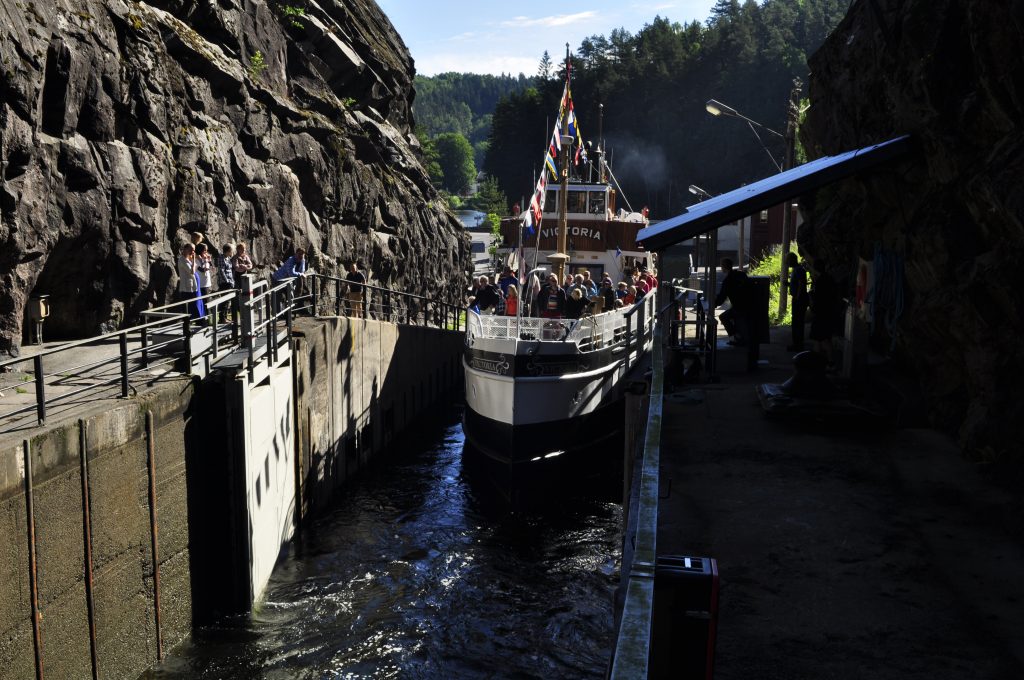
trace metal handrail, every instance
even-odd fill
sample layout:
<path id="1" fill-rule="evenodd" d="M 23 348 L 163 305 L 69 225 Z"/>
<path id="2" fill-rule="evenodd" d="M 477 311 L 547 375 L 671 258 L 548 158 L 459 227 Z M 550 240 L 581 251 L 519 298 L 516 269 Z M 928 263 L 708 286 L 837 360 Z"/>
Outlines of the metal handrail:
<path id="1" fill-rule="evenodd" d="M 416 325 L 422 318 L 422 325 L 457 330 L 464 330 L 466 317 L 464 305 L 435 299 L 419 294 L 385 288 L 367 283 L 360 283 L 362 297 L 359 302 L 364 317 L 390 320 L 399 323 L 404 320 L 411 325 Z M 323 274 L 307 274 L 306 278 L 312 280 L 310 293 L 296 298 L 303 301 L 310 300 L 311 304 L 318 316 L 329 316 L 320 313 L 320 301 L 326 298 L 325 291 L 332 283 L 334 288 L 334 316 L 343 316 L 344 299 L 341 293 L 342 287 L 351 284 L 347 279 Z M 381 295 L 378 308 L 374 308 L 366 292 L 375 292 Z M 305 305 L 299 309 L 309 309 Z M 404 306 L 399 302 L 406 302 Z"/>
<path id="2" fill-rule="evenodd" d="M 286 279 L 275 285 L 250 276 L 242 277 L 250 285 L 248 298 L 244 290 L 217 291 L 145 310 L 139 313 L 144 323 L 90 338 L 63 343 L 28 357 L 0 361 L 0 371 L 32 362 L 32 370 L 19 372 L 33 376 L 15 385 L 35 385 L 36 402 L 0 414 L 0 420 L 36 411 L 38 425 L 45 425 L 47 406 L 92 391 L 102 390 L 120 381 L 122 397 L 128 397 L 131 389 L 130 378 L 148 369 L 184 360 L 189 373 L 197 359 L 211 355 L 215 360 L 223 350 L 218 320 L 221 305 L 230 304 L 239 315 L 245 336 L 240 338 L 238 324 L 232 324 L 228 348 L 241 346 L 248 349 L 248 371 L 252 379 L 255 364 L 254 347 L 256 338 L 266 335 L 269 359 L 276 360 L 283 345 L 291 343 L 293 317 L 296 311 L 316 306 L 325 282 L 348 283 L 344 279 L 309 273 L 312 283 L 309 293 L 295 296 L 294 284 L 297 279 Z M 390 302 L 392 297 L 412 303 L 405 314 L 395 315 L 395 322 L 421 320 L 424 325 L 434 324 L 445 329 L 451 319 L 456 330 L 464 330 L 466 317 L 462 306 L 430 299 L 421 295 L 392 290 L 362 283 L 363 289 L 385 294 Z M 117 339 L 118 352 L 102 359 L 48 373 L 44 371 L 45 361 L 54 356 L 83 347 Z M 213 332 L 211 347 L 193 355 L 195 334 L 205 331 L 190 314 L 181 310 L 197 299 L 206 301 L 209 322 Z M 73 372 L 93 371 L 97 373 L 79 378 L 89 380 L 89 385 L 55 395 L 47 393 L 47 379 Z M 150 354 L 181 343 L 180 354 L 151 362 Z M 150 335 L 181 328 L 181 337 L 150 344 Z M 138 335 L 141 346 L 129 349 L 128 342 L 134 333 Z M 101 370 L 108 364 L 119 369 L 117 375 Z M 286 329 L 284 342 L 279 342 L 281 324 Z M 0 432 L 8 430 L 0 424 Z"/>
<path id="3" fill-rule="evenodd" d="M 632 532 L 622 537 L 633 545 L 631 562 L 622 566 L 626 579 L 625 596 L 610 675 L 610 680 L 629 680 L 648 677 L 657 548 L 657 535 L 660 482 L 659 476 L 664 375 L 661 337 L 652 348 L 652 376 L 646 432 L 635 508 L 631 507 L 631 514 L 635 512 L 635 525 L 631 520 Z M 660 335 L 665 325 L 654 318 L 654 329 Z"/>

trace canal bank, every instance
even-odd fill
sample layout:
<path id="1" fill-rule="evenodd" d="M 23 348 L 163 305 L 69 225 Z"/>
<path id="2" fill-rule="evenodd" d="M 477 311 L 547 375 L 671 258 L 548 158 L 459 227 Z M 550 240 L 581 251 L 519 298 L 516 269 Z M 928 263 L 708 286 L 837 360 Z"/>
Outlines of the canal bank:
<path id="1" fill-rule="evenodd" d="M 78 408 L 67 420 L 0 440 L 0 602 L 0 667 L 5 677 L 35 677 L 41 669 L 50 677 L 110 677 L 135 677 L 188 635 L 194 624 L 225 612 L 244 610 L 258 598 L 299 517 L 311 515 L 326 504 L 333 492 L 385 448 L 392 437 L 462 379 L 457 367 L 463 341 L 461 332 L 349 319 L 297 319 L 293 352 L 283 352 L 251 380 L 246 371 L 215 370 L 208 378 L 167 379 L 127 400 L 106 400 Z"/>

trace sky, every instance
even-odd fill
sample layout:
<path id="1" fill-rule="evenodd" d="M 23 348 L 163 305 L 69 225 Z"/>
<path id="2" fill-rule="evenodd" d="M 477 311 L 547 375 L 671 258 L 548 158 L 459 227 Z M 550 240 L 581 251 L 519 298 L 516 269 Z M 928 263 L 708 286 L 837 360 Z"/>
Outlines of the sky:
<path id="1" fill-rule="evenodd" d="M 490 0 L 377 0 L 378 4 L 388 16 L 412 54 L 418 75 L 433 75 L 447 71 L 499 74 L 503 73 L 535 75 L 542 55 L 546 49 L 555 63 L 563 60 L 567 41 L 574 53 L 584 38 L 594 35 L 608 35 L 613 29 L 624 28 L 631 33 L 637 32 L 657 15 L 682 23 L 706 21 L 716 0 L 653 0 L 633 2 L 629 0 L 589 0 L 561 5 L 537 0 L 518 0 L 509 3 Z"/>

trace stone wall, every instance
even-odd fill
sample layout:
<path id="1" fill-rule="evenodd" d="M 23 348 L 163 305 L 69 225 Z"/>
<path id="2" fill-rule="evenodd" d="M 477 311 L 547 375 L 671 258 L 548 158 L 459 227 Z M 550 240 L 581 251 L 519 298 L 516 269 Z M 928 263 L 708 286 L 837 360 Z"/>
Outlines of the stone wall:
<path id="1" fill-rule="evenodd" d="M 88 0 L 47 2 L 0 2 L 0 351 L 16 352 L 23 336 L 26 302 L 32 295 L 51 294 L 52 314 L 45 327 L 48 337 L 85 336 L 117 327 L 146 307 L 169 301 L 176 284 L 174 253 L 191 231 L 202 231 L 214 246 L 246 241 L 263 274 L 297 246 L 309 248 L 313 267 L 333 274 L 355 257 L 370 271 L 372 282 L 441 299 L 460 300 L 471 253 L 461 226 L 438 198 L 422 166 L 411 114 L 413 65 L 408 51 L 386 17 L 373 1 L 337 0 L 302 5 L 302 16 L 287 15 L 285 4 L 240 0 L 217 2 Z"/>
<path id="2" fill-rule="evenodd" d="M 305 517 L 324 507 L 341 485 L 394 441 L 395 437 L 442 397 L 461 387 L 464 333 L 431 328 L 395 325 L 366 320 L 339 318 L 298 323 L 296 352 L 297 426 L 301 466 L 302 512 Z M 328 411 L 320 405 L 334 404 Z"/>
<path id="3" fill-rule="evenodd" d="M 820 191 L 802 202 L 806 221 L 799 234 L 800 247 L 819 265 L 833 273 L 852 297 L 858 257 L 902 266 L 901 286 L 886 286 L 887 302 L 877 310 L 872 338 L 876 352 L 890 356 L 888 371 L 905 371 L 917 385 L 933 423 L 956 434 L 962 446 L 976 458 L 986 460 L 1020 456 L 1018 424 L 1024 419 L 1024 346 L 1020 341 L 1024 311 L 1024 290 L 1015 282 L 1024 251 L 1024 194 L 1020 184 L 1024 158 L 1024 3 L 977 2 L 964 0 L 860 0 L 811 60 L 810 109 L 800 135 L 811 158 L 857 148 L 909 133 L 919 148 L 914 158 Z"/>

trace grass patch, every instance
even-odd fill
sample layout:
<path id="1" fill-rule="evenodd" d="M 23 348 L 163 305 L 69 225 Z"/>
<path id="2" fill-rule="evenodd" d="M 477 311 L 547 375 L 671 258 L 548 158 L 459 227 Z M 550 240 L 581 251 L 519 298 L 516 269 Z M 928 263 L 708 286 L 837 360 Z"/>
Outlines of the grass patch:
<path id="1" fill-rule="evenodd" d="M 749 274 L 756 276 L 768 276 L 770 280 L 769 307 L 768 313 L 769 317 L 769 323 L 774 326 L 791 325 L 791 305 L 787 304 L 786 314 L 780 318 L 778 312 L 781 284 L 780 280 L 782 256 L 782 244 L 776 244 L 768 251 L 763 254 L 761 259 L 756 266 L 750 269 Z M 796 252 L 796 244 L 791 242 L 791 252 Z"/>

